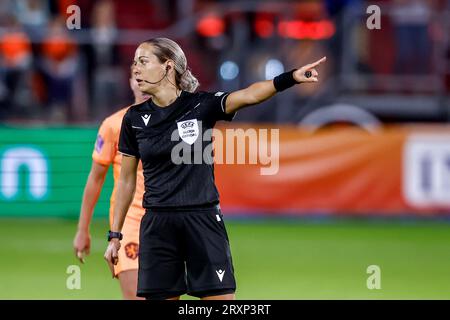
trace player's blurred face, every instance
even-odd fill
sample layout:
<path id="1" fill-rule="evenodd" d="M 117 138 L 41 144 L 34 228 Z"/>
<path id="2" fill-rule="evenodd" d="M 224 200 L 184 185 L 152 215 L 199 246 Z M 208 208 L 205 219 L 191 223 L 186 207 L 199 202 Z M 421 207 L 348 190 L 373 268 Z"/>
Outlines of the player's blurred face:
<path id="1" fill-rule="evenodd" d="M 164 78 L 165 74 L 165 65 L 160 62 L 156 55 L 153 54 L 151 44 L 143 43 L 136 49 L 133 65 L 133 74 L 138 84 L 139 90 L 146 93 L 153 93 L 154 88 L 160 86 L 161 82 L 160 80 Z M 148 81 L 150 82 L 145 82 L 144 80 Z M 154 84 L 148 83 L 153 82 Z"/>
<path id="2" fill-rule="evenodd" d="M 135 103 L 140 103 L 146 100 L 151 96 L 145 93 L 140 90 L 139 85 L 133 73 L 133 71 L 129 80 L 130 84 L 130 87 L 133 93 L 135 99 Z"/>

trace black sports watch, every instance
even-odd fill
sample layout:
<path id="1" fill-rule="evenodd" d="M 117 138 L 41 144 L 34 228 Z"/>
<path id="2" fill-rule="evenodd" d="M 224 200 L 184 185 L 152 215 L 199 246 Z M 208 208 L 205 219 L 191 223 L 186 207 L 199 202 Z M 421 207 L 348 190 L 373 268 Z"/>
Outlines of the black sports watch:
<path id="1" fill-rule="evenodd" d="M 123 239 L 123 234 L 120 232 L 113 232 L 109 230 L 108 233 L 108 243 L 111 239 L 115 238 L 119 238 L 117 239 L 121 240 Z"/>

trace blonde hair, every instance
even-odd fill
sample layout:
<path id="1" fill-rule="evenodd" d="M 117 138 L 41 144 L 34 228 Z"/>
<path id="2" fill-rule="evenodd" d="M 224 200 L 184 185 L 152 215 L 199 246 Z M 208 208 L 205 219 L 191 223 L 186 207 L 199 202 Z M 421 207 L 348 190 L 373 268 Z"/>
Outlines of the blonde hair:
<path id="1" fill-rule="evenodd" d="M 199 83 L 195 76 L 191 72 L 187 65 L 187 60 L 185 55 L 183 51 L 179 45 L 174 41 L 170 39 L 166 38 L 153 38 L 143 42 L 152 45 L 154 48 L 153 52 L 162 64 L 169 59 L 174 62 L 174 67 L 176 72 L 175 77 L 177 87 L 185 91 L 193 92 L 199 87 Z"/>

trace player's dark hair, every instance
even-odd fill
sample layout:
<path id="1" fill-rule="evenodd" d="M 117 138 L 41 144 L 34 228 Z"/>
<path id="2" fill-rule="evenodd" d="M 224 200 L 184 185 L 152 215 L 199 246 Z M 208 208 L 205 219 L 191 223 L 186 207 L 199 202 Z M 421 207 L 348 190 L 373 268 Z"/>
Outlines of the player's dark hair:
<path id="1" fill-rule="evenodd" d="M 170 59 L 174 62 L 175 74 L 176 85 L 181 89 L 185 91 L 192 92 L 196 90 L 199 85 L 199 83 L 195 76 L 193 75 L 187 65 L 187 60 L 185 55 L 183 51 L 179 45 L 174 41 L 170 39 L 166 38 L 153 38 L 143 42 L 152 45 L 154 49 L 153 52 L 162 64 L 163 63 Z"/>

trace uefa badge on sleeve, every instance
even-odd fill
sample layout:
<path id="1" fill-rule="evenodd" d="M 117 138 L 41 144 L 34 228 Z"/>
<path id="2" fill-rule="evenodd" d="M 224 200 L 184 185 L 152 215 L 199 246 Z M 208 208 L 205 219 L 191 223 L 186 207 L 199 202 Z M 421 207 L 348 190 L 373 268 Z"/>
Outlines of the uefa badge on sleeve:
<path id="1" fill-rule="evenodd" d="M 99 134 L 97 137 L 97 139 L 95 145 L 95 149 L 97 153 L 100 153 L 103 147 L 104 143 L 104 141 L 101 135 Z"/>
<path id="2" fill-rule="evenodd" d="M 192 120 L 187 120 L 179 122 L 177 122 L 178 129 L 178 133 L 182 140 L 190 145 L 192 145 L 197 139 L 199 135 L 199 128 L 198 124 L 197 119 L 190 119 Z"/>

